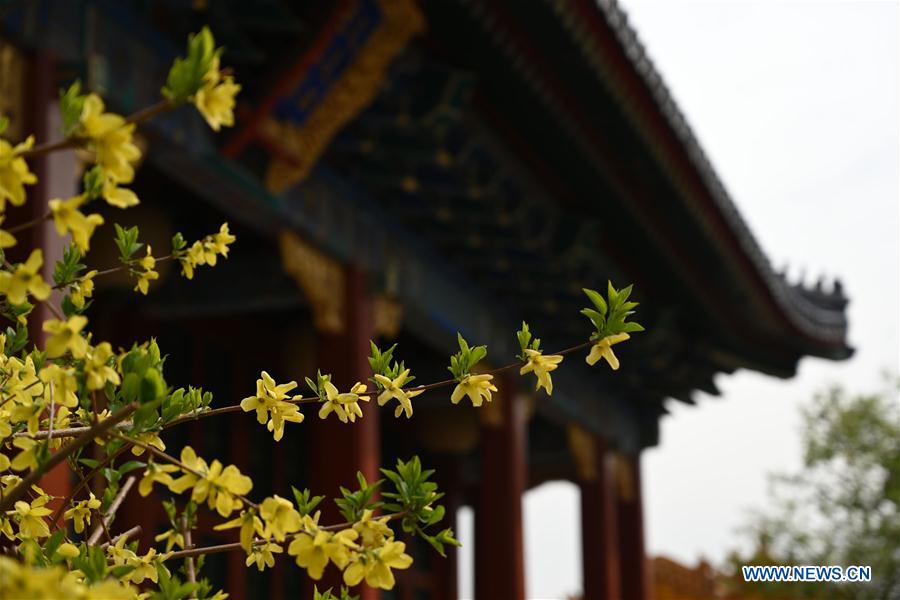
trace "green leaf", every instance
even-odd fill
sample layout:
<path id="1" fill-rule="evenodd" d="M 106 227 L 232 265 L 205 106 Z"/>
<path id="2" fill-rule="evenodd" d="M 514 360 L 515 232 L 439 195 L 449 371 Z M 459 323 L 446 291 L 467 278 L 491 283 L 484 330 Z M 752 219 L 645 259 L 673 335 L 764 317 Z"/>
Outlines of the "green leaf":
<path id="1" fill-rule="evenodd" d="M 114 224 L 116 235 L 115 242 L 119 250 L 121 262 L 127 264 L 138 250 L 143 247 L 143 243 L 138 243 L 139 230 L 137 225 L 124 230 L 118 223 Z"/>
<path id="2" fill-rule="evenodd" d="M 171 101 L 177 104 L 185 102 L 198 91 L 203 84 L 203 78 L 212 66 L 214 58 L 222 51 L 216 49 L 214 39 L 210 30 L 205 26 L 199 33 L 190 35 L 188 39 L 187 50 L 187 56 L 175 58 L 168 75 L 166 84 L 162 91 L 163 95 Z"/>
<path id="3" fill-rule="evenodd" d="M 292 490 L 297 504 L 297 509 L 301 516 L 304 516 L 312 513 L 325 497 L 321 495 L 317 496 L 312 496 L 309 489 L 305 489 L 301 491 L 292 486 Z"/>
<path id="4" fill-rule="evenodd" d="M 81 94 L 81 84 L 79 80 L 75 80 L 67 90 L 60 92 L 59 106 L 63 124 L 62 127 L 64 136 L 69 137 L 79 126 L 85 99 L 86 96 Z"/>
<path id="5" fill-rule="evenodd" d="M 594 290 L 583 288 L 583 291 L 588 297 L 595 306 L 600 315 L 605 316 L 607 312 L 608 308 L 607 303 L 599 293 Z"/>
<path id="6" fill-rule="evenodd" d="M 105 181 L 103 169 L 100 165 L 96 165 L 84 173 L 83 180 L 83 190 L 88 200 L 93 200 L 101 197 Z"/>
<path id="7" fill-rule="evenodd" d="M 0 135 L 1 135 L 5 132 L 8 127 L 9 123 L 9 119 L 7 117 L 1 116 L 0 117 Z"/>

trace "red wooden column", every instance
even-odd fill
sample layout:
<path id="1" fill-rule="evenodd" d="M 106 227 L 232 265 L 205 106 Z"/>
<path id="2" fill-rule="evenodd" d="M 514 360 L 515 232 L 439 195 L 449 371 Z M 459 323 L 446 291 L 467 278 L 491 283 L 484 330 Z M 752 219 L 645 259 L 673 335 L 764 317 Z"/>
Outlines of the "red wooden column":
<path id="1" fill-rule="evenodd" d="M 622 600 L 647 600 L 650 596 L 650 589 L 644 543 L 641 479 L 639 456 L 620 456 L 617 463 L 618 471 L 618 498 L 617 506 L 619 530 L 619 550 L 621 569 Z"/>
<path id="2" fill-rule="evenodd" d="M 452 456 L 435 461 L 435 466 L 437 473 L 435 477 L 445 495 L 442 502 L 447 512 L 441 527 L 451 526 L 455 532 L 458 531 L 456 516 L 461 503 L 461 488 L 460 461 L 458 457 Z M 434 600 L 458 600 L 458 548 L 448 544 L 445 548 L 446 558 L 432 554 L 434 574 L 432 580 L 432 596 Z"/>
<path id="3" fill-rule="evenodd" d="M 324 421 L 318 418 L 317 410 L 308 410 L 304 425 L 309 425 L 310 438 L 308 447 L 309 487 L 315 494 L 324 494 L 328 498 L 320 504 L 323 524 L 344 521 L 331 499 L 339 494 L 339 486 L 357 489 L 356 472 L 361 471 L 369 481 L 378 480 L 380 461 L 380 437 L 378 404 L 374 400 L 361 402 L 364 417 L 352 424 L 341 423 L 333 413 Z M 357 381 L 364 382 L 372 374 L 367 359 L 370 353 L 369 342 L 374 336 L 373 305 L 367 289 L 365 273 L 349 268 L 345 273 L 344 327 L 341 333 L 320 333 L 317 344 L 318 364 L 324 373 L 331 373 L 333 382 L 342 392 L 347 391 Z M 331 587 L 338 591 L 342 582 L 335 568 L 329 566 L 322 581 L 317 584 L 320 591 Z M 362 585 L 354 590 L 361 600 L 373 600 L 379 597 L 378 591 Z"/>
<path id="4" fill-rule="evenodd" d="M 622 597 L 620 578 L 620 568 L 617 523 L 616 489 L 613 468 L 605 439 L 599 436 L 590 435 L 588 451 L 592 454 L 592 470 L 582 474 L 579 482 L 581 493 L 581 513 L 584 598 L 594 600 L 617 600 Z"/>
<path id="5" fill-rule="evenodd" d="M 483 425 L 481 433 L 482 479 L 475 514 L 475 597 L 480 600 L 524 600 L 525 593 L 522 495 L 525 490 L 527 467 L 527 443 L 525 405 L 523 398 L 517 396 L 515 380 L 509 376 L 501 376 L 497 382 L 498 391 L 493 403 L 482 408 Z"/>

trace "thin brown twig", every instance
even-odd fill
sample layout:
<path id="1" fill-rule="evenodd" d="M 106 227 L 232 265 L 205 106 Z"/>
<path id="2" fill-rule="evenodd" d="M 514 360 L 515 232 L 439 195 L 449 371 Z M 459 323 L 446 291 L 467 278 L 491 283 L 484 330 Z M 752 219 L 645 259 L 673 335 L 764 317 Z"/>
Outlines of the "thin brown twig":
<path id="1" fill-rule="evenodd" d="M 240 405 L 236 404 L 217 408 L 193 412 L 174 419 L 162 427 L 166 429 L 183 423 L 220 415 L 238 412 L 246 412 Z M 404 388 L 405 392 L 427 391 L 457 383 L 454 378 L 428 384 Z M 317 396 L 291 398 L 285 401 L 297 404 L 308 404 L 317 403 L 322 400 Z M 486 372 L 484 373 L 494 375 L 523 366 L 524 362 L 519 361 Z M 552 354 L 565 355 L 583 349 L 595 343 L 588 341 L 565 349 Z M 75 435 L 87 429 L 85 426 L 58 430 L 55 435 L 62 437 Z M 16 437 L 28 437 L 39 439 L 46 436 L 46 431 L 38 431 L 33 434 L 22 432 L 13 435 Z M 371 397 L 379 395 L 382 391 L 374 390 L 375 391 L 359 393 L 359 396 Z M 129 423 L 122 423 L 121 427 L 127 427 Z"/>
<path id="2" fill-rule="evenodd" d="M 185 549 L 189 550 L 193 548 L 191 528 L 188 522 L 187 514 L 182 514 L 181 522 L 182 526 L 182 531 L 185 547 Z M 187 556 L 185 559 L 188 583 L 192 584 L 196 583 L 196 574 L 194 560 L 192 556 Z M 193 591 L 189 597 L 195 599 L 196 597 L 196 591 Z"/>
<path id="3" fill-rule="evenodd" d="M 50 219 L 53 214 L 49 211 L 41 216 L 19 224 L 11 227 L 7 230 L 10 233 L 16 233 L 30 228 Z"/>
<path id="4" fill-rule="evenodd" d="M 88 540 L 89 545 L 95 544 L 99 538 L 102 530 L 108 527 L 125 498 L 133 486 L 136 481 L 136 477 L 129 477 L 122 485 L 118 493 L 111 503 L 105 514 L 101 517 L 100 522 L 91 535 Z"/>
<path id="5" fill-rule="evenodd" d="M 131 268 L 131 265 L 122 265 L 98 271 L 91 277 L 93 278 L 99 277 L 123 271 Z M 52 289 L 60 289 L 79 282 L 85 277 L 81 276 L 69 281 L 52 286 Z M 174 255 L 170 254 L 161 257 L 155 258 L 156 263 L 174 259 Z"/>
<path id="6" fill-rule="evenodd" d="M 108 544 L 112 541 L 112 539 L 107 524 L 103 519 L 103 516 L 98 509 L 96 512 L 99 520 L 99 526 L 95 533 L 97 534 L 95 539 L 93 533 L 90 537 L 94 540 L 90 544 L 94 544 L 99 538 L 99 534 L 103 533 Z M 87 486 L 88 493 L 92 496 L 94 496 L 93 492 L 90 487 L 90 485 Z"/>
<path id="7" fill-rule="evenodd" d="M 108 542 L 101 544 L 100 548 L 103 549 L 107 548 L 110 544 L 115 545 L 120 539 L 125 538 L 126 540 L 132 537 L 139 535 L 142 531 L 142 527 L 138 525 L 133 527 L 118 535 L 113 538 Z"/>

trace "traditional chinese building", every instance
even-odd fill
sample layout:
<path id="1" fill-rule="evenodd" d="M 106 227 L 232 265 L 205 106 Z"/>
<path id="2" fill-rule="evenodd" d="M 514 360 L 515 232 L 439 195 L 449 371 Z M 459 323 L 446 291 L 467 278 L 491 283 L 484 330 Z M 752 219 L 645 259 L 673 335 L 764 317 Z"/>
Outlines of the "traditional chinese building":
<path id="1" fill-rule="evenodd" d="M 667 398 L 690 403 L 697 389 L 716 396 L 715 374 L 747 369 L 790 378 L 801 356 L 847 359 L 845 297 L 839 283 L 810 287 L 790 282 L 773 269 L 709 162 L 621 10 L 610 0 L 480 0 L 200 1 L 32 0 L 0 8 L 0 109 L 13 117 L 14 132 L 34 131 L 40 140 L 58 137 L 57 90 L 77 77 L 107 96 L 110 108 L 124 114 L 155 102 L 169 65 L 189 33 L 209 24 L 242 86 L 236 127 L 215 136 L 191 109 L 169 112 L 140 129 L 147 153 L 134 187 L 143 201 L 136 209 L 106 214 L 107 220 L 136 225 L 160 254 L 176 230 L 190 240 L 211 233 L 226 219 L 239 239 L 229 260 L 186 281 L 164 263 L 153 294 L 138 296 L 128 278 L 100 280 L 91 319 L 97 337 L 122 345 L 155 336 L 168 354 L 166 377 L 172 386 L 203 385 L 224 406 L 251 394 L 260 371 L 299 381 L 320 367 L 344 386 L 369 377 L 368 342 L 393 343 L 420 383 L 444 379 L 457 332 L 489 348 L 489 363 L 504 365 L 518 352 L 514 331 L 526 319 L 551 351 L 581 343 L 590 332 L 581 288 L 633 283 L 645 332 L 620 348 L 621 370 L 588 367 L 574 355 L 559 369 L 553 396 L 532 393 L 532 380 L 503 377 L 493 403 L 480 410 L 451 404 L 445 391 L 417 397 L 413 420 L 397 420 L 371 403 L 356 426 L 318 420 L 313 411 L 278 443 L 249 415 L 234 415 L 178 426 L 162 438 L 172 450 L 186 442 L 253 475 L 259 492 L 290 496 L 290 484 L 336 495 L 339 485 L 353 485 L 357 469 L 376 479 L 378 467 L 415 454 L 435 469 L 450 509 L 470 505 L 476 514 L 475 587 L 477 598 L 525 598 L 521 497 L 528 488 L 553 479 L 576 482 L 581 488 L 585 599 L 644 599 L 651 593 L 643 543 L 640 451 L 656 444 Z M 309 587 L 287 556 L 262 575 L 245 568 L 243 554 L 211 555 L 204 572 L 238 598 L 305 598 Z M 416 547 L 414 565 L 383 598 L 456 599 L 456 560 Z M 77 194 L 79 157 L 68 152 L 35 163 L 42 183 L 35 198 Z M 119 526 L 141 523 L 145 545 L 165 522 L 156 501 L 122 516 Z M 96 234 L 88 260 L 99 267 L 115 255 L 109 231 Z M 232 540 L 235 532 L 213 532 L 211 514 L 202 513 L 203 544 Z M 70 484 L 57 474 L 55 490 Z"/>

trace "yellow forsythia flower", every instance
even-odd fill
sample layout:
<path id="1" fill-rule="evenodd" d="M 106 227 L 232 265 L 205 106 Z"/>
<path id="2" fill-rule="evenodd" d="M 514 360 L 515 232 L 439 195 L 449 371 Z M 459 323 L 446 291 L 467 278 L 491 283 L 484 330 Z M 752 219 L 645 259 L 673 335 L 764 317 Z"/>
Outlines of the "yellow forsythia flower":
<path id="1" fill-rule="evenodd" d="M 171 529 L 166 532 L 158 535 L 154 537 L 154 540 L 158 542 L 162 541 L 166 541 L 166 553 L 170 552 L 174 546 L 184 549 L 185 545 L 184 536 L 182 532 L 172 529 Z"/>
<path id="2" fill-rule="evenodd" d="M 620 364 L 611 347 L 613 345 L 628 340 L 630 337 L 628 333 L 619 333 L 612 335 L 606 336 L 595 343 L 586 359 L 587 364 L 592 366 L 598 362 L 601 358 L 605 359 L 613 370 L 617 370 Z"/>
<path id="3" fill-rule="evenodd" d="M 180 477 L 169 484 L 169 489 L 176 493 L 181 493 L 189 488 L 193 488 L 191 497 L 194 502 L 202 503 L 205 499 L 210 508 L 214 508 L 223 517 L 229 516 L 233 511 L 241 508 L 243 502 L 237 497 L 248 493 L 252 488 L 252 480 L 243 474 L 233 465 L 223 466 L 218 460 L 214 460 L 209 467 L 203 458 L 198 457 L 190 446 L 186 446 L 181 453 L 181 462 L 193 470 L 203 475 L 202 477 L 190 472 L 186 472 Z"/>
<path id="4" fill-rule="evenodd" d="M 350 561 L 350 551 L 357 548 L 355 541 L 358 535 L 354 529 L 347 529 L 337 532 L 323 531 L 318 526 L 319 512 L 312 518 L 307 515 L 303 517 L 303 532 L 295 536 L 288 549 L 288 554 L 295 557 L 297 565 L 306 569 L 310 577 L 315 580 L 321 579 L 323 572 L 329 561 L 333 562 L 339 569 L 343 569 Z"/>
<path id="5" fill-rule="evenodd" d="M 158 432 L 148 431 L 137 434 L 134 438 L 161 451 L 165 450 L 166 446 L 159 436 Z M 134 445 L 131 450 L 135 456 L 141 456 L 146 449 L 138 445 Z"/>
<path id="6" fill-rule="evenodd" d="M 126 536 L 120 536 L 120 537 L 115 544 L 110 544 L 106 549 L 108 558 L 110 559 L 115 566 L 122 566 L 128 564 L 128 562 L 138 557 L 133 551 L 125 547 L 126 540 Z"/>
<path id="7" fill-rule="evenodd" d="M 271 568 L 274 564 L 274 553 L 283 553 L 283 548 L 275 542 L 266 542 L 252 547 L 246 560 L 246 567 L 255 563 L 259 571 L 263 571 L 265 567 Z"/>
<path id="8" fill-rule="evenodd" d="M 107 382 L 117 386 L 120 384 L 120 376 L 113 367 L 109 363 L 111 358 L 114 356 L 110 342 L 103 342 L 92 348 L 89 348 L 85 358 L 84 369 L 88 389 L 93 390 L 98 390 L 103 388 Z"/>
<path id="9" fill-rule="evenodd" d="M 552 395 L 553 387 L 552 379 L 550 373 L 558 368 L 559 363 L 563 360 L 563 355 L 543 355 L 539 350 L 525 349 L 524 352 L 527 359 L 525 365 L 521 367 L 520 374 L 523 375 L 529 372 L 533 372 L 537 379 L 536 391 L 543 386 L 548 395 Z"/>
<path id="10" fill-rule="evenodd" d="M 90 525 L 92 512 L 98 510 L 101 505 L 101 501 L 95 497 L 92 492 L 89 499 L 76 502 L 73 506 L 64 513 L 65 520 L 73 520 L 76 533 L 82 533 L 85 529 L 86 525 Z"/>
<path id="11" fill-rule="evenodd" d="M 103 185 L 101 194 L 108 204 L 119 208 L 124 209 L 134 206 L 140 203 L 138 198 L 134 191 L 127 188 L 119 187 L 113 178 L 107 177 Z"/>
<path id="12" fill-rule="evenodd" d="M 91 93 L 85 98 L 80 121 L 82 126 L 84 136 L 90 139 L 92 148 L 96 154 L 96 162 L 103 170 L 104 174 L 118 183 L 130 183 L 135 175 L 132 164 L 140 158 L 141 152 L 131 139 L 136 125 L 127 123 L 125 119 L 119 115 L 105 112 L 104 103 L 98 95 Z"/>
<path id="13" fill-rule="evenodd" d="M 236 237 L 230 233 L 228 223 L 223 223 L 217 233 L 208 236 L 203 240 L 194 242 L 178 259 L 182 267 L 182 274 L 189 280 L 193 278 L 195 268 L 202 265 L 216 266 L 217 262 L 217 254 L 227 258 L 229 250 L 229 245 L 235 241 Z"/>
<path id="14" fill-rule="evenodd" d="M 354 561 L 344 570 L 343 580 L 349 586 L 356 586 L 364 579 L 370 587 L 387 590 L 393 589 L 395 583 L 395 579 L 391 569 L 405 569 L 412 565 L 413 558 L 405 553 L 405 543 L 396 541 L 388 541 L 381 547 L 356 554 Z"/>
<path id="15" fill-rule="evenodd" d="M 30 503 L 23 501 L 17 501 L 14 505 L 13 517 L 18 521 L 19 533 L 21 537 L 36 539 L 49 536 L 49 526 L 43 518 L 52 514 L 52 511 L 44 506 L 49 501 L 49 497 L 41 495 Z"/>
<path id="16" fill-rule="evenodd" d="M 262 502 L 260 506 L 260 515 L 265 525 L 265 537 L 273 537 L 278 541 L 284 541 L 287 534 L 293 533 L 300 530 L 302 524 L 300 515 L 290 501 L 277 495 L 273 495 Z"/>
<path id="17" fill-rule="evenodd" d="M 6 249 L 15 246 L 17 242 L 16 238 L 10 233 L 0 228 L 0 248 Z M 0 226 L 5 219 L 5 215 L 0 215 Z"/>
<path id="18" fill-rule="evenodd" d="M 33 136 L 29 136 L 23 143 L 13 146 L 7 141 L 0 139 L 0 212 L 5 211 L 7 199 L 15 206 L 21 206 L 26 200 L 24 185 L 31 185 L 37 182 L 37 178 L 29 169 L 25 159 L 19 155 L 32 147 L 34 142 Z"/>
<path id="19" fill-rule="evenodd" d="M 217 56 L 213 61 L 211 68 L 204 77 L 204 83 L 194 96 L 193 102 L 213 130 L 218 132 L 222 125 L 230 127 L 234 124 L 234 115 L 235 97 L 242 87 L 234 82 L 233 77 L 229 75 L 223 76 L 219 69 L 219 60 Z"/>
<path id="20" fill-rule="evenodd" d="M 89 250 L 90 240 L 97 226 L 102 225 L 104 221 L 103 217 L 98 214 L 85 215 L 78 209 L 87 200 L 84 194 L 66 200 L 54 199 L 49 202 L 49 206 L 57 233 L 62 237 L 71 232 L 73 241 L 83 254 Z"/>
<path id="21" fill-rule="evenodd" d="M 73 283 L 69 294 L 70 300 L 75 307 L 79 309 L 84 308 L 87 298 L 91 298 L 94 290 L 94 284 L 93 277 L 97 274 L 97 270 L 92 270 Z"/>
<path id="22" fill-rule="evenodd" d="M 354 384 L 349 393 L 339 393 L 337 388 L 330 382 L 326 382 L 324 385 L 326 396 L 325 400 L 319 412 L 319 417 L 324 420 L 332 411 L 336 414 L 341 422 L 345 423 L 350 422 L 355 422 L 355 418 L 363 416 L 362 410 L 359 404 L 360 400 L 366 401 L 370 400 L 368 396 L 359 396 L 366 391 L 367 386 L 358 382 Z"/>
<path id="23" fill-rule="evenodd" d="M 165 555 L 157 555 L 156 549 L 152 548 L 143 556 L 136 555 L 127 561 L 127 565 L 134 569 L 125 576 L 126 579 L 135 584 L 141 584 L 145 579 L 154 583 L 158 583 L 158 572 L 154 563 L 165 559 Z"/>
<path id="24" fill-rule="evenodd" d="M 410 399 L 422 393 L 424 390 L 404 390 L 403 387 L 409 378 L 410 373 L 410 369 L 404 369 L 397 377 L 392 380 L 380 374 L 375 374 L 374 378 L 383 388 L 377 399 L 379 406 L 382 406 L 391 399 L 396 399 L 400 405 L 395 409 L 395 417 L 399 417 L 404 412 L 409 419 L 412 415 L 413 411 Z"/>
<path id="25" fill-rule="evenodd" d="M 36 452 L 39 447 L 38 441 L 30 438 L 23 437 L 19 438 L 14 438 L 12 445 L 22 450 L 11 462 L 12 469 L 18 471 L 30 470 L 37 467 L 37 459 Z"/>
<path id="26" fill-rule="evenodd" d="M 366 547 L 381 546 L 388 539 L 392 539 L 394 535 L 393 531 L 387 524 L 389 520 L 387 516 L 380 519 L 372 519 L 373 510 L 365 509 L 362 516 L 353 526 L 353 529 L 357 531 L 361 544 Z"/>
<path id="27" fill-rule="evenodd" d="M 41 249 L 34 249 L 26 262 L 16 266 L 12 272 L 0 269 L 0 293 L 5 293 L 10 304 L 17 305 L 24 303 L 29 293 L 39 300 L 46 300 L 51 292 L 51 288 L 40 275 L 40 270 L 43 264 L 43 257 Z"/>
<path id="28" fill-rule="evenodd" d="M 477 375 L 467 375 L 458 383 L 451 395 L 451 402 L 456 405 L 464 396 L 468 396 L 471 401 L 473 406 L 478 407 L 482 406 L 483 401 L 492 402 L 492 393 L 499 390 L 490 382 L 494 377 L 490 374 L 479 374 Z"/>
<path id="29" fill-rule="evenodd" d="M 64 542 L 58 547 L 56 552 L 63 557 L 71 559 L 79 556 L 80 552 L 79 548 L 72 543 Z"/>
<path id="30" fill-rule="evenodd" d="M 138 281 L 134 290 L 139 291 L 146 296 L 149 289 L 149 281 L 159 279 L 159 274 L 154 270 L 156 261 L 152 254 L 152 249 L 149 244 L 146 249 L 146 255 L 138 261 L 138 265 L 143 271 L 138 273 Z"/>
<path id="31" fill-rule="evenodd" d="M 88 342 L 79 332 L 87 325 L 88 319 L 81 315 L 73 315 L 65 322 L 53 319 L 43 322 L 43 331 L 51 334 L 46 342 L 45 349 L 49 358 L 56 358 L 62 356 L 67 350 L 71 352 L 73 357 L 77 359 L 82 358 L 87 354 Z"/>
<path id="32" fill-rule="evenodd" d="M 220 531 L 240 527 L 239 539 L 242 548 L 249 553 L 251 550 L 255 534 L 264 535 L 265 531 L 263 523 L 255 513 L 251 511 L 242 511 L 239 517 L 230 521 L 215 526 L 213 530 Z"/>
<path id="33" fill-rule="evenodd" d="M 89 586 L 84 581 L 83 577 L 60 566 L 40 567 L 28 564 L 7 556 L 0 556 L 0 598 L 24 598 L 98 600 L 137 600 L 138 590 L 130 586 L 113 579 L 106 579 Z M 57 551 L 65 556 L 72 550 L 65 548 L 73 544 L 61 544 Z"/>
<path id="34" fill-rule="evenodd" d="M 256 383 L 257 387 L 255 396 L 244 398 L 239 405 L 245 412 L 256 411 L 258 421 L 261 425 L 268 422 L 267 429 L 273 432 L 273 438 L 277 441 L 282 439 L 285 421 L 298 423 L 302 422 L 304 418 L 297 405 L 290 402 L 287 393 L 297 387 L 297 383 L 293 381 L 283 384 L 279 384 L 264 370 Z"/>
<path id="35" fill-rule="evenodd" d="M 169 487 L 175 482 L 171 474 L 180 471 L 176 465 L 164 464 L 158 464 L 151 461 L 147 465 L 146 469 L 138 486 L 139 493 L 143 497 L 148 496 L 152 491 L 153 483 L 159 483 Z"/>
<path id="36" fill-rule="evenodd" d="M 74 368 L 66 368 L 54 363 L 51 363 L 41 369 L 39 377 L 44 384 L 44 401 L 49 405 L 51 401 L 56 404 L 71 408 L 78 407 L 77 389 L 78 385 Z"/>

